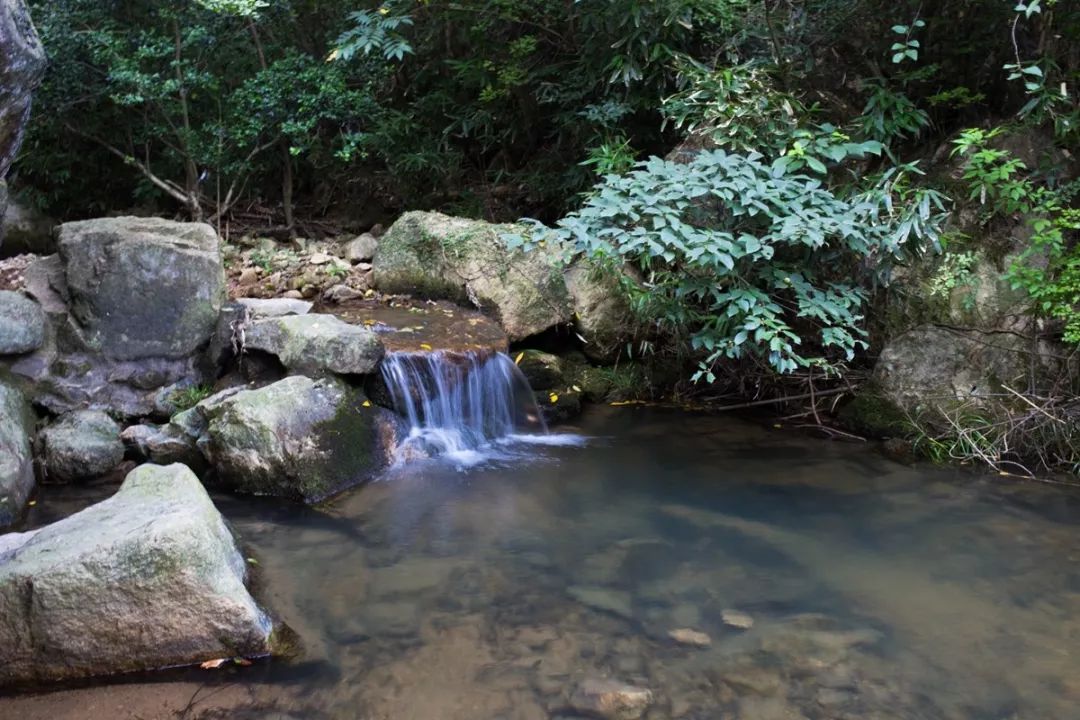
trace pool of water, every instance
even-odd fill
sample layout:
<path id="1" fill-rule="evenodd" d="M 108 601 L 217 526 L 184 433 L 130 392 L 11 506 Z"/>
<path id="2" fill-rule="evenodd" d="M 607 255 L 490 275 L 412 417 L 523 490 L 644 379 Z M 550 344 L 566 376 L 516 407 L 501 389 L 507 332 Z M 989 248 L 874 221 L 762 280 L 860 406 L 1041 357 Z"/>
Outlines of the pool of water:
<path id="1" fill-rule="evenodd" d="M 828 443 L 737 419 L 647 408 L 596 408 L 574 429 L 591 438 L 585 446 L 532 446 L 528 460 L 519 456 L 466 469 L 430 460 L 396 469 L 387 477 L 317 509 L 224 496 L 215 499 L 259 561 L 257 584 L 263 601 L 296 632 L 302 646 L 296 658 L 214 670 L 177 671 L 0 700 L 0 717 L 20 720 L 82 718 L 346 718 L 364 720 L 532 720 L 576 718 L 569 695 L 586 678 L 611 678 L 653 690 L 649 720 L 1012 720 L 1080 718 L 1080 491 L 1001 478 L 894 464 L 861 445 Z M 680 644 L 669 636 L 681 628 L 709 635 L 708 648 Z M 50 506 L 77 505 L 86 498 L 71 489 L 58 491 Z"/>

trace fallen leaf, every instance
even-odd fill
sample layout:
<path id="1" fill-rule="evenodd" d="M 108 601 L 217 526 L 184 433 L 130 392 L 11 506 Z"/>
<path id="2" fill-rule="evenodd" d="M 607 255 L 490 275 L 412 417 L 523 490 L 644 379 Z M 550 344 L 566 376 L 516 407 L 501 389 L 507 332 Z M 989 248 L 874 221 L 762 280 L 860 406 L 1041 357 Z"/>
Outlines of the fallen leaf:
<path id="1" fill-rule="evenodd" d="M 432 351 L 432 347 L 430 344 L 426 343 L 421 343 L 420 346 L 421 349 L 430 351 L 431 349 Z"/>
<path id="2" fill-rule="evenodd" d="M 514 361 L 516 365 L 520 364 L 520 362 L 524 357 L 525 352 L 521 352 L 515 357 L 515 361 Z"/>
<path id="3" fill-rule="evenodd" d="M 581 393 L 581 388 L 578 386 L 573 384 L 572 389 L 575 392 Z"/>
<path id="4" fill-rule="evenodd" d="M 553 404 L 557 403 L 559 399 L 559 395 L 555 393 L 551 393 L 549 396 L 550 402 Z"/>
<path id="5" fill-rule="evenodd" d="M 369 400 L 365 400 L 362 404 L 363 407 L 367 408 L 372 406 L 372 404 Z"/>
<path id="6" fill-rule="evenodd" d="M 32 500 L 28 502 L 27 505 L 31 507 L 36 505 L 37 503 L 37 501 L 36 500 Z"/>
<path id="7" fill-rule="evenodd" d="M 227 662 L 228 658 L 220 658 L 217 659 L 206 661 L 200 664 L 200 668 L 206 670 L 213 669 L 217 669 Z"/>
<path id="8" fill-rule="evenodd" d="M 234 663 L 238 665 L 246 667 L 247 666 L 251 666 L 253 663 L 249 659 L 239 657 L 234 659 Z"/>
<path id="9" fill-rule="evenodd" d="M 249 557 L 247 559 L 246 557 L 246 562 L 251 565 L 259 565 L 258 561 L 255 558 Z"/>

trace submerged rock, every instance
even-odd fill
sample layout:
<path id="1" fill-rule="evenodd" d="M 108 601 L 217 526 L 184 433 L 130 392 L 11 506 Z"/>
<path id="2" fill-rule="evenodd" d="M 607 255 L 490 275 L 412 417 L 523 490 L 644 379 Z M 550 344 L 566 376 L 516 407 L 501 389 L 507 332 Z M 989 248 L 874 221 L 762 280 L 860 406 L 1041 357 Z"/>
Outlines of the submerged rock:
<path id="1" fill-rule="evenodd" d="M 34 682 L 162 668 L 224 657 L 263 655 L 271 651 L 272 623 L 244 587 L 246 565 L 227 526 L 197 478 L 183 465 L 162 466 L 145 465 L 131 472 L 113 497 L 56 523 L 28 533 L 6 537 L 0 549 L 0 675 L 0 684 Z"/>
<path id="2" fill-rule="evenodd" d="M 45 338 L 45 315 L 41 307 L 31 299 L 20 293 L 8 291 L 0 291 L 0 355 L 13 355 L 31 352 L 41 347 Z"/>
<path id="3" fill-rule="evenodd" d="M 68 414 L 42 431 L 41 438 L 44 454 L 46 475 L 51 480 L 68 482 L 91 478 L 102 475 L 112 470 L 124 459 L 124 446 L 120 436 L 120 426 L 102 411 L 87 410 Z"/>
<path id="4" fill-rule="evenodd" d="M 211 226 L 201 223 L 183 223 L 154 218 L 120 217 L 65 223 L 58 228 L 58 243 L 70 299 L 69 307 L 83 340 L 92 348 L 113 359 L 182 358 L 193 355 L 209 341 L 225 299 L 225 280 L 218 237 Z"/>
<path id="5" fill-rule="evenodd" d="M 369 478 L 388 461 L 379 414 L 383 411 L 371 406 L 359 392 L 336 380 L 293 376 L 257 390 L 245 390 L 224 398 L 202 403 L 196 409 L 207 421 L 207 430 L 198 443 L 224 483 L 236 491 L 252 494 L 284 496 L 314 502 Z"/>
<path id="6" fill-rule="evenodd" d="M 633 619 L 632 599 L 629 593 L 597 586 L 571 586 L 567 591 L 570 596 L 579 603 L 595 610 L 612 614 L 627 619 Z"/>
<path id="7" fill-rule="evenodd" d="M 33 428 L 29 410 L 20 391 L 10 384 L 0 380 L 0 528 L 10 525 L 19 518 L 34 487 L 34 478 L 30 439 Z"/>
<path id="8" fill-rule="evenodd" d="M 724 624 L 730 627 L 746 630 L 754 627 L 754 619 L 747 613 L 732 609 L 726 609 L 721 612 L 721 617 Z"/>
<path id="9" fill-rule="evenodd" d="M 268 318 L 254 321 L 247 329 L 245 335 L 245 348 L 269 353 L 277 357 L 289 371 L 321 376 L 326 373 L 347 374 L 368 374 L 374 371 L 384 354 L 384 348 L 377 335 L 367 328 L 349 324 L 331 315 L 308 314 Z"/>
<path id="10" fill-rule="evenodd" d="M 576 712 L 609 720 L 636 720 L 642 717 L 653 702 L 653 694 L 651 690 L 606 679 L 588 679 L 581 683 L 572 695 L 570 702 L 571 709 Z"/>
<path id="11" fill-rule="evenodd" d="M 679 644 L 702 648 L 710 647 L 712 643 L 711 637 L 706 633 L 689 628 L 680 628 L 669 631 L 668 636 L 673 640 Z"/>

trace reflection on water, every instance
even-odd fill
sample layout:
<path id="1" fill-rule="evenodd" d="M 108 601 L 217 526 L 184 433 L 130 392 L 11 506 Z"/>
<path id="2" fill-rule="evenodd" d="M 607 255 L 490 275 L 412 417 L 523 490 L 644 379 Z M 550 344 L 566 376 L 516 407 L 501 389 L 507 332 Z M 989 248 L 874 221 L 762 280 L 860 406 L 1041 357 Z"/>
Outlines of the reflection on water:
<path id="1" fill-rule="evenodd" d="M 894 465 L 860 446 L 828 444 L 738 422 L 657 410 L 603 409 L 589 415 L 580 430 L 594 439 L 585 447 L 536 446 L 534 461 L 485 465 L 463 472 L 433 462 L 401 467 L 386 479 L 317 509 L 219 497 L 219 505 L 259 557 L 262 598 L 303 640 L 297 659 L 223 671 L 189 671 L 0 701 L 0 718 L 346 718 L 368 720 L 537 720 L 575 717 L 571 693 L 585 678 L 612 678 L 653 690 L 649 720 L 885 720 L 1009 720 L 1080 718 L 1080 536 L 1074 523 L 1080 509 L 1080 493 L 1070 490 Z M 695 630 L 710 643 L 681 644 L 670 637 L 672 630 Z"/>

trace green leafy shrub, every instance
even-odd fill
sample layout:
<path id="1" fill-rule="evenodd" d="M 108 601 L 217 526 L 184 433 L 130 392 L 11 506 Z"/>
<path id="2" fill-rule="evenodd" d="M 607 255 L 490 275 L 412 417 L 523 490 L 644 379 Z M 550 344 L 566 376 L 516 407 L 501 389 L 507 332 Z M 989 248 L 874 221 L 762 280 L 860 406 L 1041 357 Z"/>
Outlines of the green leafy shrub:
<path id="1" fill-rule="evenodd" d="M 884 184 L 872 191 L 844 198 L 827 188 L 820 179 L 802 174 L 786 174 L 756 154 L 745 155 L 716 150 L 701 152 L 685 165 L 653 158 L 624 176 L 609 176 L 579 209 L 550 229 L 538 225 L 530 236 L 507 236 L 510 245 L 531 247 L 541 243 L 560 250 L 567 259 L 581 253 L 610 268 L 631 262 L 644 272 L 644 286 L 626 285 L 640 316 L 671 331 L 689 331 L 691 348 L 703 355 L 696 378 L 714 379 L 713 367 L 721 360 L 757 355 L 781 373 L 812 365 L 830 367 L 836 358 L 849 359 L 866 344 L 861 313 L 866 294 L 855 279 L 869 267 L 884 265 L 911 245 L 937 238 L 942 208 L 940 195 L 925 192 L 913 206 L 895 206 Z"/>

